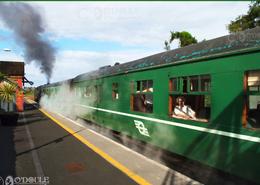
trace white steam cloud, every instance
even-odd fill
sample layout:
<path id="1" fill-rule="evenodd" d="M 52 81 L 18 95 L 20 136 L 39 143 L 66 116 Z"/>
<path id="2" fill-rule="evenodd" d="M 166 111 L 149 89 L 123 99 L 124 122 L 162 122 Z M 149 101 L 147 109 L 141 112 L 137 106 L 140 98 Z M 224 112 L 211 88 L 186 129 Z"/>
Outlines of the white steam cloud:
<path id="1" fill-rule="evenodd" d="M 97 99 L 96 93 L 92 92 L 87 92 L 85 88 L 71 88 L 69 83 L 64 83 L 55 91 L 54 89 L 51 93 L 47 93 L 40 99 L 40 106 L 45 109 L 51 112 L 61 114 L 66 117 L 70 118 L 77 121 L 81 126 L 89 128 L 109 137 L 115 139 L 115 135 L 111 131 L 112 128 L 108 129 L 102 124 L 86 124 L 86 122 L 82 120 L 76 118 L 82 117 L 86 118 L 93 113 L 91 109 L 84 108 L 84 104 L 85 105 L 90 106 L 94 106 Z M 123 133 L 117 135 L 116 140 L 126 146 L 146 156 L 152 157 L 155 160 L 164 163 L 162 159 L 163 151 L 159 148 L 152 147 L 152 148 L 142 141 L 133 140 L 128 137 L 131 135 L 127 130 L 122 129 Z M 161 142 L 160 145 L 161 148 L 168 148 L 169 141 L 174 141 L 176 139 L 174 135 L 171 130 L 167 126 L 159 124 L 154 124 L 155 128 L 152 129 L 150 141 L 152 143 L 158 145 L 158 141 L 168 141 L 168 142 Z M 135 124 L 130 122 L 126 124 Z M 136 132 L 140 134 L 137 128 Z M 78 106 L 82 104 L 83 106 Z M 102 125 L 104 126 L 97 126 Z"/>
<path id="2" fill-rule="evenodd" d="M 62 85 L 55 90 L 42 96 L 41 100 L 40 101 L 40 106 L 45 109 L 51 112 L 58 113 L 70 118 L 75 119 L 80 116 L 91 113 L 91 110 L 78 106 L 84 103 L 84 105 L 88 105 L 92 106 L 95 101 L 95 97 L 94 94 L 90 97 L 85 97 L 85 95 L 83 91 L 78 88 L 71 88 L 69 84 L 67 83 L 63 83 Z"/>

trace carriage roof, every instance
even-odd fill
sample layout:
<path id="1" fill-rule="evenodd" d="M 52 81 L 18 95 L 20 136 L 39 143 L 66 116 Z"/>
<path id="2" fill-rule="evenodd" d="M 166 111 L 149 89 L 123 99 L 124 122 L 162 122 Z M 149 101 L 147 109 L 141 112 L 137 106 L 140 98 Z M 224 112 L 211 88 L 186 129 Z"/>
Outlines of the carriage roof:
<path id="1" fill-rule="evenodd" d="M 86 79 L 96 78 L 106 76 L 130 72 L 140 70 L 169 65 L 185 63 L 193 61 L 201 61 L 204 59 L 222 57 L 225 55 L 231 55 L 238 52 L 246 52 L 257 49 L 260 49 L 260 26 L 252 29 L 237 33 L 224 36 L 207 41 L 203 41 L 199 43 L 176 49 L 160 53 L 129 62 L 118 65 L 112 66 L 104 66 L 98 70 L 82 74 L 74 78 L 74 81 L 80 81 Z"/>

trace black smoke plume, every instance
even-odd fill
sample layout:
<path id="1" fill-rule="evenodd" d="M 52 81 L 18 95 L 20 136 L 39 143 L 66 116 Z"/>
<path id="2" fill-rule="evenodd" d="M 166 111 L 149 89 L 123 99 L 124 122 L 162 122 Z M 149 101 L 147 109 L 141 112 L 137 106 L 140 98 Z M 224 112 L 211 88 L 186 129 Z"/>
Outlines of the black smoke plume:
<path id="1" fill-rule="evenodd" d="M 42 72 L 46 74 L 47 79 L 48 83 L 52 74 L 52 70 L 54 65 L 55 59 L 55 48 L 51 45 L 49 41 L 43 37 L 45 31 L 45 27 L 44 27 L 42 18 L 39 12 L 35 8 L 28 4 L 22 3 L 0 3 L 0 17 L 9 28 L 14 32 L 16 39 L 17 43 L 21 45 L 24 48 L 25 58 L 27 62 L 35 61 L 39 65 Z"/>

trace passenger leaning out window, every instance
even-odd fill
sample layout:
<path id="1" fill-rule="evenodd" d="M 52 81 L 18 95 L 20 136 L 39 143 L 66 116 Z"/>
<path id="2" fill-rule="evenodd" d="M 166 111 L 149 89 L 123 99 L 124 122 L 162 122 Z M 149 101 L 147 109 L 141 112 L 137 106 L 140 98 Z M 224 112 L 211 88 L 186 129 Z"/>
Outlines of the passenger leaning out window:
<path id="1" fill-rule="evenodd" d="M 196 119 L 196 115 L 195 111 L 190 108 L 189 106 L 185 105 L 185 98 L 183 97 L 177 97 L 176 101 L 176 105 L 173 112 L 172 117 L 186 119 Z"/>

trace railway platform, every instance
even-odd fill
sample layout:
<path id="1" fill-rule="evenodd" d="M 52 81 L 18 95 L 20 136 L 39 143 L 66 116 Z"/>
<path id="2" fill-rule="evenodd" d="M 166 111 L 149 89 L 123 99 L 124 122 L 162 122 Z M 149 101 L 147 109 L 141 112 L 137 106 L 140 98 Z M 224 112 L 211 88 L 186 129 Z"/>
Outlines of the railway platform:
<path id="1" fill-rule="evenodd" d="M 31 101 L 27 101 L 24 112 L 20 113 L 17 123 L 14 125 L 0 125 L 0 145 L 1 149 L 0 156 L 1 163 L 0 168 L 0 185 L 4 184 L 11 181 L 15 184 L 40 184 L 71 185 L 71 184 L 84 185 L 88 184 L 95 185 L 110 185 L 145 184 L 202 184 L 194 180 L 131 150 L 120 144 L 86 127 L 81 123 L 76 122 L 59 114 L 55 114 L 42 109 L 38 109 L 36 104 Z"/>

